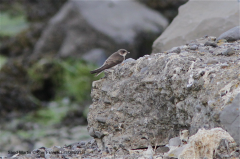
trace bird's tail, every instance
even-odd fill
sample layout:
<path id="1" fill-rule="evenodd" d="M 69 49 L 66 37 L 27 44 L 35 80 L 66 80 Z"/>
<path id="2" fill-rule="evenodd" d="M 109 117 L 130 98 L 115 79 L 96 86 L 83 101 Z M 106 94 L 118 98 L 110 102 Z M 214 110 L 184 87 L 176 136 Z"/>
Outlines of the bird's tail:
<path id="1" fill-rule="evenodd" d="M 99 68 L 95 70 L 89 72 L 92 74 L 97 73 L 95 76 L 98 76 L 102 71 L 106 69 L 106 68 L 108 66 L 104 65 Z"/>

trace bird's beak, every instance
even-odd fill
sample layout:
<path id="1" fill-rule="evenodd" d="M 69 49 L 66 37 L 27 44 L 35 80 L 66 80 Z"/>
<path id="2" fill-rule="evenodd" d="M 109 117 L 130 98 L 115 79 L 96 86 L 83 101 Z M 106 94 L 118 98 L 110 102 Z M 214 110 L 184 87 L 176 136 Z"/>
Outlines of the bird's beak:
<path id="1" fill-rule="evenodd" d="M 130 52 L 127 53 L 130 54 Z"/>

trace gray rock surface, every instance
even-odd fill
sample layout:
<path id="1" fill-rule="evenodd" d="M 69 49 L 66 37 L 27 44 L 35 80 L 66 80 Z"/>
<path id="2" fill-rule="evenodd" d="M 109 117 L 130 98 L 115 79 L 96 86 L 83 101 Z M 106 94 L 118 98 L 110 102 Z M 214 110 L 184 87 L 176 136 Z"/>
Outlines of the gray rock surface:
<path id="1" fill-rule="evenodd" d="M 198 38 L 202 37 L 206 35 L 218 36 L 224 32 L 238 25 L 239 25 L 239 1 L 196 1 L 192 0 L 194 1 L 189 1 L 183 5 L 179 9 L 179 13 L 168 27 L 160 36 L 158 39 L 156 39 L 153 45 L 153 53 L 157 53 L 168 50 L 172 47 L 185 44 L 189 41 Z"/>
<path id="2" fill-rule="evenodd" d="M 240 90 L 239 93 L 235 98 L 232 103 L 228 105 L 221 111 L 220 118 L 221 123 L 226 129 L 238 144 L 240 144 Z"/>
<path id="3" fill-rule="evenodd" d="M 171 138 L 169 141 L 169 146 L 180 146 L 181 144 L 181 139 L 178 137 L 174 137 L 176 138 Z"/>
<path id="4" fill-rule="evenodd" d="M 135 1 L 83 1 L 69 0 L 61 9 L 50 21 L 48 25 L 42 34 L 34 49 L 34 56 L 45 54 L 56 54 L 63 57 L 70 56 L 79 56 L 95 48 L 100 48 L 105 50 L 109 54 L 113 53 L 118 48 L 133 48 L 128 50 L 132 52 L 132 57 L 138 57 L 141 52 L 141 48 L 145 48 L 146 43 L 150 41 L 152 42 L 168 25 L 168 21 L 159 13 Z"/>
<path id="5" fill-rule="evenodd" d="M 216 40 L 217 41 L 222 39 L 226 39 L 228 41 L 233 41 L 240 40 L 240 26 L 237 26 L 221 34 Z"/>
<path id="6" fill-rule="evenodd" d="M 216 47 L 203 45 L 208 41 L 213 43 L 216 38 L 212 37 L 206 37 L 195 40 L 187 45 L 179 46 L 180 53 L 160 53 L 152 55 L 147 55 L 136 60 L 131 60 L 120 65 L 115 66 L 113 72 L 106 70 L 105 77 L 97 81 L 93 82 L 91 95 L 93 102 L 89 108 L 88 121 L 88 128 L 101 132 L 105 135 L 102 139 L 96 138 L 99 148 L 103 150 L 110 149 L 117 149 L 116 153 L 123 153 L 128 149 L 146 148 L 149 144 L 153 145 L 166 145 L 170 138 L 177 136 L 181 130 L 188 129 L 190 136 L 196 133 L 199 128 L 209 129 L 221 126 L 219 115 L 226 106 L 232 103 L 232 99 L 236 97 L 240 90 L 240 78 L 239 74 L 240 64 L 239 50 L 229 56 L 224 56 L 220 53 L 227 49 L 239 46 L 240 41 L 236 41 L 232 43 L 227 43 L 220 44 Z M 198 50 L 192 50 L 188 48 L 193 45 L 198 46 Z M 184 142 L 188 141 L 188 137 L 184 137 Z M 107 120 L 101 121 L 102 118 Z"/>

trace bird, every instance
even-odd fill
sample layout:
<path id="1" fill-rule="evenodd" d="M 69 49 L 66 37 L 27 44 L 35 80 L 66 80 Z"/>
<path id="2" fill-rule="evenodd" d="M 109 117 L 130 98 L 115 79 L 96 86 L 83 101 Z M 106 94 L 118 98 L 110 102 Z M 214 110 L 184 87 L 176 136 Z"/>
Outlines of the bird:
<path id="1" fill-rule="evenodd" d="M 96 69 L 97 70 L 90 71 L 91 74 L 97 73 L 96 74 L 95 76 L 97 76 L 103 72 L 101 71 L 105 71 L 103 70 L 111 68 L 115 66 L 116 66 L 116 65 L 121 63 L 125 60 L 125 56 L 131 52 L 126 51 L 128 50 L 123 49 L 119 49 L 118 51 L 114 53 L 110 56 L 107 59 L 102 66 Z"/>

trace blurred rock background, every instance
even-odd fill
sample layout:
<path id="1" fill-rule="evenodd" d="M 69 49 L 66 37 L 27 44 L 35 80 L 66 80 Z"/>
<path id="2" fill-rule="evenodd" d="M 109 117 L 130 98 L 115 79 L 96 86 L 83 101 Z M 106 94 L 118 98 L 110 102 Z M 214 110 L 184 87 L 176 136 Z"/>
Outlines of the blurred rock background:
<path id="1" fill-rule="evenodd" d="M 90 137 L 87 132 L 86 126 L 87 122 L 86 118 L 91 101 L 90 94 L 92 81 L 99 79 L 104 75 L 96 78 L 88 72 L 100 65 L 111 53 L 123 47 L 132 53 L 129 57 L 136 58 L 151 53 L 153 41 L 159 36 L 178 13 L 178 7 L 186 2 L 186 0 L 178 1 L 153 0 L 149 1 L 145 0 L 133 1 L 99 1 L 49 0 L 0 0 L 0 123 L 0 154 L 5 154 L 9 151 L 13 151 L 20 150 L 25 151 L 44 146 L 49 147 L 53 145 L 59 145 L 68 144 L 82 140 L 88 140 Z"/>

